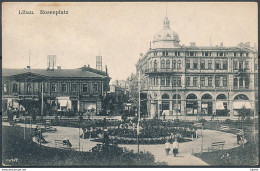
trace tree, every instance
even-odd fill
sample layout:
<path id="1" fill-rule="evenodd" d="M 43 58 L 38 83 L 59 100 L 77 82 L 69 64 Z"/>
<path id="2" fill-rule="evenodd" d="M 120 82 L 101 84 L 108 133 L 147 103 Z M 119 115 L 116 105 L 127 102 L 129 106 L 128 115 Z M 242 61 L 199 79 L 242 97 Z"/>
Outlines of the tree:
<path id="1" fill-rule="evenodd" d="M 248 109 L 244 106 L 239 110 L 238 114 L 239 113 L 238 117 L 239 115 L 239 117 L 242 121 L 246 119 L 246 118 L 250 118 L 250 117 L 252 114 L 252 110 Z"/>

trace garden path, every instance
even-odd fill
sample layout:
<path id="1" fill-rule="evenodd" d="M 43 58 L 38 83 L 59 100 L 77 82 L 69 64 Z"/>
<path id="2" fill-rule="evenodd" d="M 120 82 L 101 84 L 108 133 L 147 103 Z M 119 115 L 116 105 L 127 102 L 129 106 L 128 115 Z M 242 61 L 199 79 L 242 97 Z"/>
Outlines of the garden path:
<path id="1" fill-rule="evenodd" d="M 193 153 L 197 153 L 201 152 L 202 140 L 201 135 L 201 131 L 203 136 L 203 152 L 208 151 L 211 147 L 211 142 L 225 141 L 224 149 L 228 149 L 237 147 L 236 140 L 236 135 L 228 133 L 218 131 L 210 130 L 197 130 L 199 138 L 194 138 L 194 140 L 189 142 L 181 143 L 179 145 L 179 153 L 177 157 L 173 156 L 171 152 L 169 156 L 166 156 L 164 148 L 164 144 L 152 145 L 140 145 L 139 147 L 140 151 L 147 151 L 153 154 L 156 162 L 166 162 L 170 166 L 178 166 L 182 165 L 195 166 L 204 166 L 209 164 L 196 157 L 191 154 Z M 74 150 L 78 150 L 79 146 L 79 129 L 77 128 L 65 127 L 61 127 L 57 126 L 57 132 L 47 132 L 43 134 L 43 138 L 44 137 L 48 143 L 42 145 L 55 148 L 55 144 L 54 140 L 63 140 L 66 136 L 70 141 Z M 91 139 L 80 139 L 80 145 L 81 151 L 88 151 L 92 149 L 97 143 L 89 140 Z M 125 147 L 130 150 L 137 152 L 137 145 L 118 145 L 121 147 Z M 8 122 L 3 122 L 3 125 L 10 126 Z M 19 126 L 24 127 L 24 124 L 16 124 Z M 36 125 L 32 125 L 32 128 L 35 128 Z M 80 134 L 82 134 L 82 130 L 80 130 Z M 29 127 L 29 125 L 26 126 Z"/>

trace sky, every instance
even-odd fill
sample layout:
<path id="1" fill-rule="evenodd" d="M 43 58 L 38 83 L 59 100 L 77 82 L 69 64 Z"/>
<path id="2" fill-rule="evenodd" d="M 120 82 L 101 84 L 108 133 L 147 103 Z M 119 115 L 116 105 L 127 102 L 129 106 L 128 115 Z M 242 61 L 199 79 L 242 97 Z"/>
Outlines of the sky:
<path id="1" fill-rule="evenodd" d="M 2 30 L 3 68 L 25 68 L 29 63 L 29 55 L 31 68 L 47 68 L 47 55 L 56 55 L 56 65 L 60 65 L 62 69 L 79 68 L 86 64 L 93 68 L 96 68 L 96 56 L 101 55 L 103 59 L 103 69 L 107 64 L 109 75 L 113 81 L 117 79 L 121 80 L 125 80 L 131 73 L 135 73 L 135 65 L 140 57 L 140 53 L 146 53 L 155 34 L 162 29 L 167 5 L 167 15 L 170 22 L 170 26 L 179 36 L 181 45 L 188 45 L 192 42 L 196 42 L 196 46 L 209 46 L 211 41 L 213 46 L 218 45 L 223 42 L 225 46 L 235 46 L 241 42 L 250 42 L 252 47 L 258 40 L 258 18 L 257 3 L 253 2 L 231 2 L 227 3 L 213 2 L 208 3 L 202 2 L 110 2 L 89 2 L 67 3 L 48 3 L 32 2 L 26 3 L 17 2 L 3 3 Z M 50 11 L 53 10 L 65 10 L 69 13 L 61 15 L 44 14 L 40 14 L 40 10 Z M 19 10 L 33 11 L 35 14 L 19 14 Z"/>

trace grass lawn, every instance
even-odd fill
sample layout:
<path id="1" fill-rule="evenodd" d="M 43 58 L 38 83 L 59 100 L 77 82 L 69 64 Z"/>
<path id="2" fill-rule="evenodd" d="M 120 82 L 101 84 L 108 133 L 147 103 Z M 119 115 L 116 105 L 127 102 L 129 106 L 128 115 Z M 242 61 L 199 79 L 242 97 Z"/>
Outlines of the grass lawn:
<path id="1" fill-rule="evenodd" d="M 256 136 L 256 142 L 253 141 L 253 124 L 247 124 L 244 126 L 245 130 L 245 137 L 247 141 L 248 142 L 244 145 L 244 149 L 243 150 L 242 145 L 236 148 L 231 149 L 227 150 L 223 150 L 210 152 L 206 152 L 201 154 L 194 154 L 195 156 L 200 158 L 207 163 L 212 166 L 248 166 L 246 167 L 253 166 L 259 166 L 259 146 L 258 133 Z M 208 122 L 204 125 L 206 129 L 215 129 L 221 125 L 229 126 L 230 130 L 226 131 L 227 132 L 236 134 L 236 129 L 241 128 L 241 125 L 234 123 L 223 124 L 218 124 L 215 122 Z M 222 156 L 227 156 L 227 152 L 229 155 L 229 157 L 224 157 Z"/>
<path id="2" fill-rule="evenodd" d="M 28 134 L 26 137 L 26 140 L 24 140 L 23 128 L 15 126 L 16 127 L 9 127 L 3 126 L 2 129 L 2 165 L 5 166 L 59 166 L 57 167 L 72 166 L 74 167 L 79 166 L 109 166 L 113 167 L 118 166 L 153 166 L 161 164 L 159 163 L 155 163 L 153 155 L 149 153 L 144 153 L 136 154 L 132 152 L 125 152 L 118 154 L 116 154 L 113 152 L 109 154 L 100 153 L 84 152 L 77 152 L 75 151 L 58 149 L 46 147 L 42 146 L 41 148 L 38 144 L 32 142 L 31 138 Z M 26 131 L 29 133 L 29 130 Z"/>

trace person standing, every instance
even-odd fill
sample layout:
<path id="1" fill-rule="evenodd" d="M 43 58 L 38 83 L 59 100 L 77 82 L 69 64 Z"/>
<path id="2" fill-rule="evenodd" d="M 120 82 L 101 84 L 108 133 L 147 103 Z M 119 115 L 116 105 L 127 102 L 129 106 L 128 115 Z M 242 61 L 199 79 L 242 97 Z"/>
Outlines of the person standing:
<path id="1" fill-rule="evenodd" d="M 165 149 L 167 157 L 169 154 L 170 148 L 170 144 L 168 140 L 167 140 L 165 144 Z"/>
<path id="2" fill-rule="evenodd" d="M 175 139 L 172 146 L 173 148 L 173 152 L 175 158 L 178 153 L 179 145 L 179 144 L 177 140 L 178 139 Z"/>

